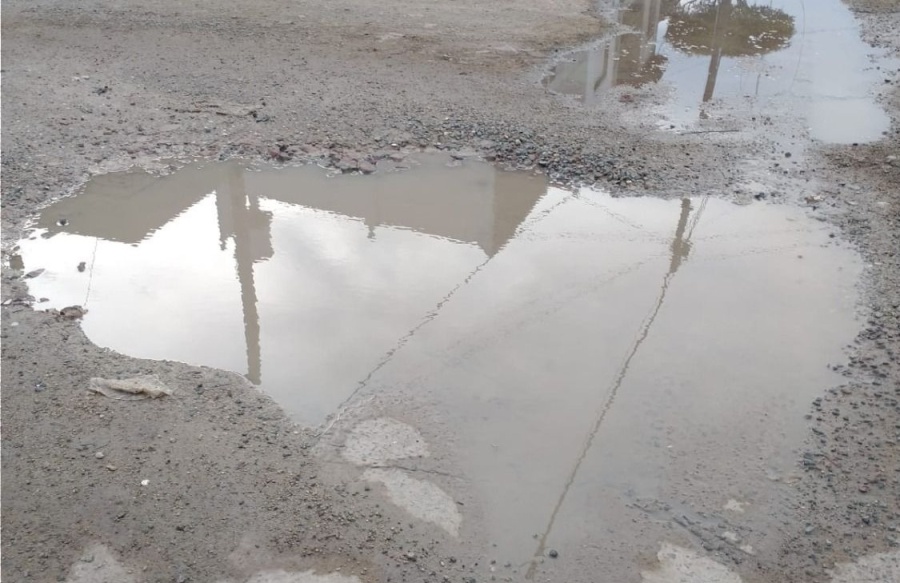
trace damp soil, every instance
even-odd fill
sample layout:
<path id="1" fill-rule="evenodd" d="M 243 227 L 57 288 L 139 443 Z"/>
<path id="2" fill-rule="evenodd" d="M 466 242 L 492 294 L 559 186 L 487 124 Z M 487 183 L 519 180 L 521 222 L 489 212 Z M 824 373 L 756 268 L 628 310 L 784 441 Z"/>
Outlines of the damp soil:
<path id="1" fill-rule="evenodd" d="M 94 1 L 77 5 L 48 0 L 3 5 L 2 363 L 3 571 L 9 581 L 333 581 L 592 581 L 606 567 L 623 581 L 836 582 L 898 577 L 897 403 L 900 306 L 898 114 L 898 12 L 889 0 L 807 3 L 805 20 L 791 1 L 771 5 L 794 19 L 763 55 L 729 56 L 751 37 L 723 38 L 713 97 L 702 106 L 712 54 L 669 44 L 677 3 L 660 2 L 655 49 L 641 40 L 654 29 L 630 21 L 654 3 L 552 1 L 426 5 L 418 2 L 221 2 L 214 6 Z M 635 50 L 668 56 L 627 83 L 594 94 L 588 107 L 548 89 L 544 79 L 552 67 L 621 33 L 618 62 L 628 65 Z M 88 392 L 92 378 L 125 379 L 150 375 L 174 395 L 122 402 Z M 276 344 L 286 337 L 317 356 L 351 349 L 373 365 L 322 368 Z M 816 102 L 844 104 L 828 119 L 838 137 L 813 136 Z M 280 369 L 286 375 L 344 379 L 336 390 L 272 377 Z M 465 204 L 440 206 L 439 193 L 459 193 Z M 783 88 L 787 65 L 799 71 L 794 87 Z M 254 308 L 260 337 L 258 359 L 252 348 Z M 509 207 L 497 194 L 528 192 Z M 840 47 L 828 63 L 814 54 Z M 378 194 L 361 184 L 391 185 Z M 299 319 L 319 332 L 287 325 Z M 184 246 L 204 250 L 196 262 Z"/>

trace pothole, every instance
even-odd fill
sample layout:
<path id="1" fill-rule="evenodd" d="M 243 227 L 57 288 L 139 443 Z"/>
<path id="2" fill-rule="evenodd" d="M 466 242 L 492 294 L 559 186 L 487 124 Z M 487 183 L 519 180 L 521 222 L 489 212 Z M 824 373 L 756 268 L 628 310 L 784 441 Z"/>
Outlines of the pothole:
<path id="1" fill-rule="evenodd" d="M 668 129 L 687 129 L 710 120 L 728 121 L 729 117 L 768 119 L 801 114 L 812 138 L 833 144 L 879 140 L 890 125 L 889 117 L 876 101 L 875 94 L 898 64 L 885 58 L 885 53 L 866 45 L 859 37 L 858 24 L 847 6 L 839 0 L 825 0 L 813 3 L 796 0 L 744 2 L 736 0 L 630 0 L 615 14 L 619 32 L 585 49 L 565 54 L 543 81 L 550 91 L 575 96 L 587 106 L 602 102 L 604 93 L 621 86 L 639 87 L 657 82 L 671 90 L 659 112 L 659 126 Z M 627 91 L 619 91 L 621 101 L 633 98 Z"/>
<path id="2" fill-rule="evenodd" d="M 45 307 L 84 305 L 83 330 L 95 342 L 132 356 L 183 361 L 241 372 L 274 398 L 300 423 L 366 419 L 366 402 L 396 403 L 416 428 L 384 418 L 361 422 L 347 443 L 348 459 L 365 467 L 362 478 L 381 483 L 399 507 L 464 539 L 475 533 L 491 542 L 497 561 L 539 570 L 550 550 L 560 553 L 553 572 L 563 577 L 568 564 L 634 578 L 641 553 L 656 552 L 673 528 L 738 561 L 767 552 L 765 532 L 784 530 L 786 489 L 802 450 L 810 401 L 841 379 L 828 365 L 844 360 L 842 349 L 856 335 L 857 282 L 862 269 L 860 257 L 802 209 L 758 201 L 743 206 L 711 197 L 671 200 L 617 197 L 589 188 L 572 191 L 551 187 L 532 174 L 504 172 L 484 163 L 423 156 L 407 171 L 331 177 L 317 167 L 254 166 L 237 162 L 196 164 L 161 178 L 136 172 L 99 176 L 77 194 L 47 208 L 20 247 L 24 271 L 44 270 L 26 281 Z M 432 475 L 464 475 L 451 496 L 410 464 L 384 463 L 427 454 Z M 413 403 L 428 407 L 430 421 L 415 419 Z"/>

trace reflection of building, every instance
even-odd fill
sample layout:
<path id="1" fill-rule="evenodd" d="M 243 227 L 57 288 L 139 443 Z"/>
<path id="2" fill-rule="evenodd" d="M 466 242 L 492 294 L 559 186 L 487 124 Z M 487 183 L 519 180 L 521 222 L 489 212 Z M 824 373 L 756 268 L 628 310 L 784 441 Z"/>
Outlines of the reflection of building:
<path id="1" fill-rule="evenodd" d="M 101 176 L 88 183 L 84 194 L 59 201 L 42 214 L 38 225 L 51 235 L 62 232 L 136 245 L 210 194 L 214 194 L 219 245 L 223 251 L 233 247 L 236 274 L 240 285 L 247 361 L 247 376 L 255 385 L 262 382 L 261 328 L 254 265 L 275 256 L 272 237 L 273 213 L 260 207 L 263 199 L 293 204 L 354 218 L 368 226 L 368 237 L 377 245 L 379 229 L 389 226 L 479 246 L 488 259 L 501 251 L 545 191 L 545 182 L 530 176 L 499 171 L 488 165 L 474 165 L 458 170 L 447 169 L 443 159 L 425 158 L 419 170 L 371 176 L 347 176 L 330 178 L 316 168 L 296 167 L 263 172 L 252 171 L 234 163 L 190 166 L 162 179 L 143 173 L 113 174 Z"/>
<path id="2" fill-rule="evenodd" d="M 619 24 L 627 26 L 632 31 L 616 35 L 593 49 L 576 53 L 571 61 L 558 63 L 546 86 L 555 92 L 579 96 L 587 104 L 593 103 L 599 94 L 617 85 L 624 84 L 639 86 L 645 83 L 657 82 L 662 76 L 666 59 L 656 53 L 657 34 L 658 26 L 663 17 L 662 10 L 662 0 L 624 0 L 617 11 Z"/>
<path id="3" fill-rule="evenodd" d="M 398 173 L 376 177 L 348 176 L 334 179 L 306 168 L 285 168 L 275 172 L 247 172 L 238 165 L 189 166 L 169 176 L 158 178 L 145 173 L 124 173 L 103 175 L 90 181 L 81 195 L 60 200 L 40 217 L 37 227 L 48 230 L 48 236 L 62 232 L 136 245 L 210 193 L 217 193 L 216 204 L 221 243 L 236 235 L 237 223 L 249 225 L 255 262 L 269 258 L 273 251 L 266 235 L 271 217 L 259 208 L 259 199 L 264 198 L 314 208 L 365 220 L 373 236 L 378 226 L 393 226 L 478 245 L 489 256 L 495 255 L 511 237 L 543 191 L 543 185 L 521 174 L 500 172 L 488 166 L 470 167 L 449 182 L 445 173 L 429 181 L 428 174 L 444 167 L 442 163 L 426 163 L 421 170 L 411 173 Z M 57 224 L 60 217 L 66 217 L 65 225 Z M 297 188 L 292 182 L 302 182 L 304 188 Z"/>

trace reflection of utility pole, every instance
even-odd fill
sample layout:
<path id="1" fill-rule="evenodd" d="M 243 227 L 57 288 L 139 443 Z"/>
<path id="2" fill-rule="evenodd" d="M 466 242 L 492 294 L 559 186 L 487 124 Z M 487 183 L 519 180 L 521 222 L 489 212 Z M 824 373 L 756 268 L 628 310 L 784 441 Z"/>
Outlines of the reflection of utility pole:
<path id="1" fill-rule="evenodd" d="M 669 269 L 663 280 L 661 291 L 656 302 L 642 325 L 637 339 L 629 351 L 613 381 L 611 387 L 580 453 L 551 514 L 549 521 L 540 539 L 539 544 L 526 574 L 526 579 L 533 580 L 539 559 L 544 555 L 547 540 L 560 510 L 604 420 L 614 401 L 618 391 L 627 375 L 631 362 L 648 336 L 650 329 L 664 302 L 671 280 L 683 262 L 687 260 L 691 247 L 690 239 L 702 212 L 705 207 L 705 199 L 689 229 L 688 220 L 692 208 L 690 199 L 683 199 L 679 219 L 671 246 L 671 257 Z"/>
<path id="2" fill-rule="evenodd" d="M 247 356 L 247 378 L 256 385 L 261 384 L 261 361 L 260 326 L 253 269 L 254 263 L 272 255 L 269 227 L 269 213 L 260 210 L 258 198 L 253 192 L 249 196 L 244 189 L 243 170 L 238 166 L 229 164 L 227 180 L 216 193 L 216 202 L 222 246 L 229 236 L 234 236 L 236 269 L 241 288 L 241 297 Z"/>
<path id="3" fill-rule="evenodd" d="M 711 56 L 707 79 L 702 100 L 704 103 L 709 101 L 713 96 L 724 45 L 725 36 L 729 30 L 732 8 L 731 0 L 719 0 L 713 34 Z M 700 116 L 705 117 L 702 112 Z"/>
<path id="4" fill-rule="evenodd" d="M 691 208 L 691 201 L 687 198 L 682 199 L 681 212 L 679 220 L 671 246 L 672 255 L 670 266 L 669 275 L 673 275 L 680 266 L 682 262 L 686 260 L 690 252 L 691 244 L 689 238 L 684 238 L 687 221 Z"/>

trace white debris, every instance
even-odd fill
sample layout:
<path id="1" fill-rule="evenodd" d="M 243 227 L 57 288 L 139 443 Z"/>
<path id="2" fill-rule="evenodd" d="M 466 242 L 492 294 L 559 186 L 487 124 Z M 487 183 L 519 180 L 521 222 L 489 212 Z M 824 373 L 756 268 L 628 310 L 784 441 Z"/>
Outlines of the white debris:
<path id="1" fill-rule="evenodd" d="M 726 503 L 723 508 L 726 510 L 738 513 L 744 513 L 745 511 L 746 502 L 740 502 L 734 499 L 729 499 Z"/>
<path id="2" fill-rule="evenodd" d="M 250 578 L 246 583 L 360 583 L 360 579 L 355 576 L 347 576 L 337 573 L 317 574 L 312 570 L 300 572 L 290 572 L 282 570 L 272 570 L 257 573 Z"/>
<path id="3" fill-rule="evenodd" d="M 731 543 L 736 544 L 740 542 L 740 536 L 735 533 L 731 531 L 725 531 L 722 535 L 723 539 Z"/>
<path id="4" fill-rule="evenodd" d="M 641 571 L 642 583 L 742 583 L 742 579 L 723 565 L 714 561 L 695 552 L 669 543 L 663 543 L 657 557 L 659 561 L 659 567 L 653 570 Z"/>
<path id="5" fill-rule="evenodd" d="M 114 399 L 123 400 L 138 400 L 173 395 L 173 390 L 165 386 L 156 375 L 146 375 L 123 379 L 90 378 L 89 390 Z"/>

